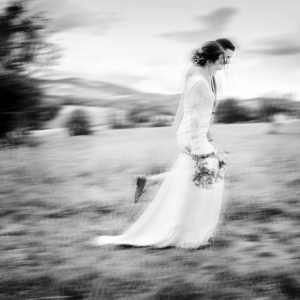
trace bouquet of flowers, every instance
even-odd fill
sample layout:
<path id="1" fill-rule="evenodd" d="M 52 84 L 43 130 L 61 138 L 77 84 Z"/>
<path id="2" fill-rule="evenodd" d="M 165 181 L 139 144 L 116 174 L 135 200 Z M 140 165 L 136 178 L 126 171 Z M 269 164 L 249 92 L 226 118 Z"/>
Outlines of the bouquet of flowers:
<path id="1" fill-rule="evenodd" d="M 207 155 L 199 157 L 196 162 L 195 167 L 195 172 L 193 177 L 193 181 L 196 186 L 208 189 L 212 187 L 212 185 L 224 179 L 227 168 L 227 160 L 226 156 L 221 154 L 215 151 L 214 153 Z"/>

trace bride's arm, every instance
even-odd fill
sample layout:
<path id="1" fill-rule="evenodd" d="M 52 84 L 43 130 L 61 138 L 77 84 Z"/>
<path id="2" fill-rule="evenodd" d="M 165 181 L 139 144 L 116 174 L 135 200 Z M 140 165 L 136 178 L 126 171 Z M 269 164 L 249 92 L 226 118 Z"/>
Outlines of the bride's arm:
<path id="1" fill-rule="evenodd" d="M 211 109 L 209 103 L 205 101 L 205 96 L 207 92 L 207 84 L 202 80 L 200 80 L 191 87 L 190 94 L 188 98 L 189 103 L 191 111 L 191 117 L 190 121 L 191 127 L 191 140 L 190 144 L 191 148 L 191 154 L 194 159 L 198 156 L 206 155 L 214 152 L 213 146 L 208 142 L 207 137 L 207 133 L 209 128 L 209 124 L 206 119 L 209 118 L 211 113 Z"/>

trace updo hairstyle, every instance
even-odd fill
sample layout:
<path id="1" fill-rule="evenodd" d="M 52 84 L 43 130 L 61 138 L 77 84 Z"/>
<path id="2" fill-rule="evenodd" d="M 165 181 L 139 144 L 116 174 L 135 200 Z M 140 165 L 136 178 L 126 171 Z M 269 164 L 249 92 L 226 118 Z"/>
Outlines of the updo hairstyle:
<path id="1" fill-rule="evenodd" d="M 205 66 L 208 61 L 214 62 L 218 60 L 221 53 L 223 56 L 224 61 L 225 59 L 224 50 L 220 44 L 218 42 L 214 41 L 210 41 L 208 42 L 207 42 L 199 49 L 194 50 L 192 57 L 192 61 L 195 66 Z"/>

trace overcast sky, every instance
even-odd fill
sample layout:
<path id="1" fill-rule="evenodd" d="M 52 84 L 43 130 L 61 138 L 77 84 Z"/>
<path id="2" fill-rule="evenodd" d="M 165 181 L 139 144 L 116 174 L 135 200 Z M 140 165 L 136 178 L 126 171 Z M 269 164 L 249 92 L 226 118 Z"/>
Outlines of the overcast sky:
<path id="1" fill-rule="evenodd" d="M 203 42 L 222 37 L 230 38 L 238 46 L 226 76 L 222 71 L 217 75 L 221 91 L 221 97 L 234 96 L 243 98 L 280 93 L 294 93 L 296 98 L 300 99 L 300 22 L 299 18 L 300 8 L 299 0 L 179 0 L 36 0 L 31 3 L 31 10 L 42 11 L 51 21 L 52 39 L 64 47 L 63 56 L 54 70 L 54 74 L 117 83 L 151 92 L 178 93 L 182 91 L 185 73 L 190 64 L 191 51 L 200 46 Z M 0 0 L 2 4 L 6 1 Z"/>

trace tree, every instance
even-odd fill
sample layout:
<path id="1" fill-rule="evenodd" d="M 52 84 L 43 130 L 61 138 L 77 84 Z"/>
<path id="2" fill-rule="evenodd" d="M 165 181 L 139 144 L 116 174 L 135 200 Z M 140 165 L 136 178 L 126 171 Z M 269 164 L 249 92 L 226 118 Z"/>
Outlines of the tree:
<path id="1" fill-rule="evenodd" d="M 17 1 L 11 1 L 0 15 L 0 138 L 4 137 L 17 128 L 22 128 L 26 129 L 35 128 L 40 121 L 41 103 L 43 92 L 38 80 L 33 77 L 34 72 L 41 69 L 47 63 L 52 61 L 56 52 L 54 46 L 46 41 L 46 23 L 44 19 L 36 15 L 30 15 L 26 7 L 29 1 L 19 0 Z"/>
<path id="2" fill-rule="evenodd" d="M 222 101 L 221 101 L 217 109 L 217 122 L 222 123 L 228 123 L 245 122 L 251 120 L 251 118 L 248 111 L 246 107 L 244 107 L 240 104 L 238 100 L 234 99 L 226 99 Z"/>
<path id="3" fill-rule="evenodd" d="M 78 110 L 73 111 L 71 115 L 66 124 L 66 126 L 68 129 L 70 136 L 83 135 L 87 135 L 92 134 L 90 122 L 88 117 L 86 113 L 82 110 L 78 109 Z"/>

